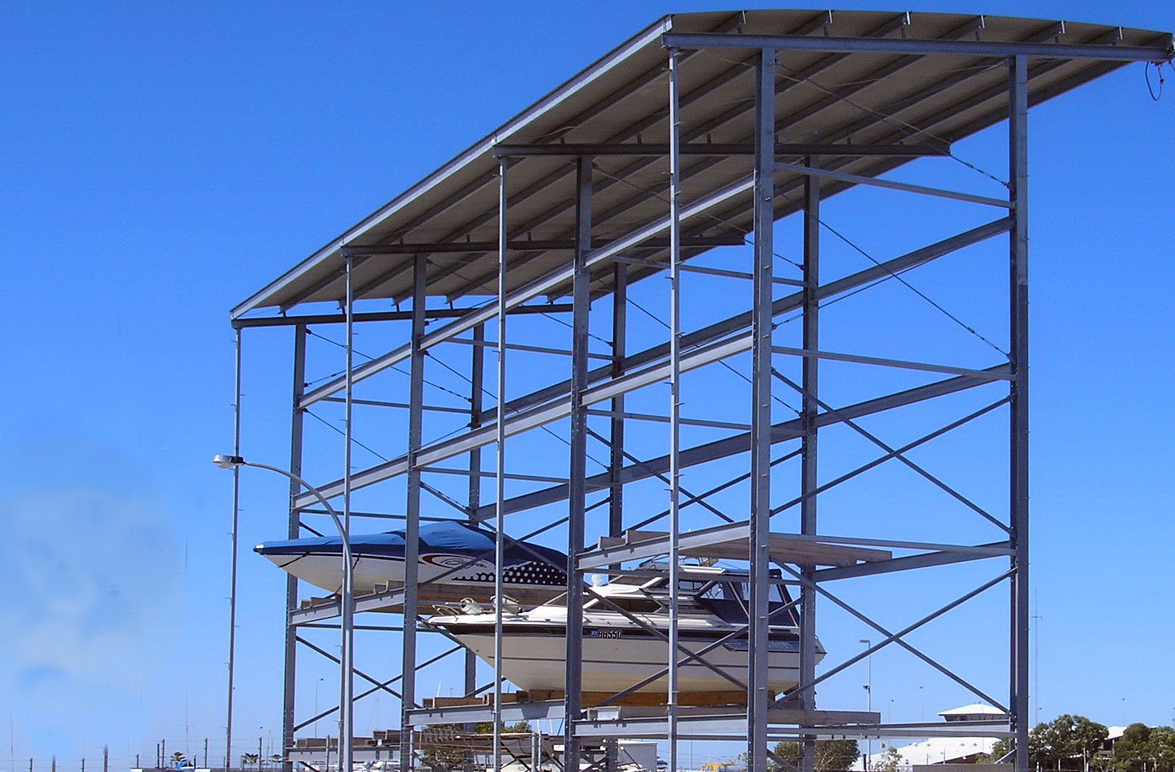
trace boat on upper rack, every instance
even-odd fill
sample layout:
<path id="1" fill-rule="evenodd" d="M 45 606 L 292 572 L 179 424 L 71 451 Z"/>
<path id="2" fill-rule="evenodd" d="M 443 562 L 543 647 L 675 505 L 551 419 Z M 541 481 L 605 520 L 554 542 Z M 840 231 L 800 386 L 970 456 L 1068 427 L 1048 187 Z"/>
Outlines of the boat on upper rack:
<path id="1" fill-rule="evenodd" d="M 584 603 L 582 660 L 584 692 L 617 693 L 649 679 L 667 667 L 670 593 L 668 565 L 661 563 L 646 563 L 633 572 L 593 586 Z M 678 667 L 680 693 L 737 693 L 747 681 L 748 644 L 744 630 L 748 619 L 748 572 L 711 565 L 682 565 L 679 574 L 678 627 L 679 643 L 713 667 L 689 659 Z M 565 685 L 567 609 L 566 594 L 530 608 L 511 598 L 503 597 L 503 676 L 527 692 L 561 692 Z M 769 603 L 768 690 L 779 694 L 799 683 L 799 619 L 784 584 L 775 583 Z M 425 624 L 443 629 L 488 664 L 494 665 L 494 609 L 469 598 L 458 606 L 444 605 Z M 640 687 L 639 692 L 667 692 L 667 675 L 663 674 Z M 824 657 L 824 649 L 817 643 L 817 662 Z"/>
<path id="2" fill-rule="evenodd" d="M 419 531 L 418 579 L 420 601 L 427 603 L 459 600 L 466 597 L 488 601 L 493 596 L 495 572 L 495 533 L 456 521 L 422 524 Z M 502 572 L 503 584 L 509 594 L 532 603 L 541 603 L 566 591 L 566 556 L 556 550 L 523 541 L 507 541 Z M 254 550 L 297 578 L 332 593 L 339 592 L 343 579 L 342 544 L 339 536 L 270 541 L 257 545 Z M 356 594 L 368 594 L 402 586 L 405 580 L 405 530 L 396 530 L 382 533 L 353 535 L 350 540 L 354 570 L 354 589 Z"/>

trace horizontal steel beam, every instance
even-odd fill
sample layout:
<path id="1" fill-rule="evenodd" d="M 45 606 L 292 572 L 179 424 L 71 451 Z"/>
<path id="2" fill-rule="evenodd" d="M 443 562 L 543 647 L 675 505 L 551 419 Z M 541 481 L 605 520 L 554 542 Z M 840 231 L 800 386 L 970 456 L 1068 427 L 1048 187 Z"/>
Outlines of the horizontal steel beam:
<path id="1" fill-rule="evenodd" d="M 419 343 L 420 348 L 425 350 L 497 317 L 499 304 L 490 303 L 424 335 Z M 566 265 L 520 288 L 508 293 L 502 304 L 508 312 L 532 299 L 549 293 L 572 279 L 574 267 L 570 262 Z M 590 268 L 642 243 L 666 230 L 670 224 L 667 216 L 610 243 L 607 247 L 590 252 L 586 259 L 586 267 Z M 703 213 L 709 209 L 749 190 L 754 182 L 748 175 L 682 208 L 679 218 L 683 221 Z M 352 383 L 357 383 L 405 360 L 411 355 L 411 344 L 406 344 L 353 370 L 351 378 Z M 299 407 L 306 407 L 343 389 L 347 383 L 345 377 L 339 377 L 305 394 L 299 402 Z"/>
<path id="2" fill-rule="evenodd" d="M 345 323 L 347 317 L 343 314 L 321 314 L 267 317 L 250 317 L 233 319 L 231 323 L 235 330 L 243 328 Z M 354 313 L 353 322 L 384 321 L 411 321 L 412 311 L 389 311 L 382 312 Z M 534 306 L 519 306 L 509 312 L 516 315 L 563 312 L 570 312 L 572 308 L 571 304 L 559 304 L 550 303 Z M 458 318 L 477 309 L 473 308 L 439 308 L 425 310 L 426 319 L 435 319 Z M 743 243 L 741 239 L 736 243 Z"/>
<path id="3" fill-rule="evenodd" d="M 534 156 L 668 156 L 669 144 L 644 143 L 578 144 L 574 143 L 555 144 L 505 144 L 494 146 L 495 157 Z M 894 156 L 905 157 L 950 156 L 949 144 L 915 144 L 857 145 L 841 143 L 818 144 L 776 144 L 775 156 Z M 752 156 L 755 148 L 749 144 L 684 143 L 680 147 L 681 154 L 711 156 L 743 155 Z"/>
<path id="4" fill-rule="evenodd" d="M 852 565 L 860 561 L 884 561 L 892 558 L 892 552 L 877 549 L 833 544 L 799 535 L 773 532 L 769 534 L 770 552 L 772 561 L 784 563 L 819 565 Z M 630 532 L 623 537 L 604 537 L 597 548 L 582 552 L 579 557 L 579 568 L 587 570 L 638 560 L 643 560 L 669 554 L 669 534 L 661 532 L 639 532 Z M 749 550 L 750 526 L 746 521 L 692 531 L 678 536 L 681 555 L 731 559 L 731 552 L 745 557 Z"/>
<path id="5" fill-rule="evenodd" d="M 461 242 L 427 243 L 405 243 L 366 245 L 353 245 L 341 248 L 342 255 L 360 256 L 433 254 L 479 252 L 497 252 L 498 242 L 482 241 Z M 571 240 L 522 240 L 510 241 L 509 250 L 526 251 L 574 250 L 575 242 Z M 743 237 L 729 236 L 694 237 L 683 240 L 683 246 L 698 248 L 708 248 L 743 244 Z M 664 247 L 669 244 L 665 238 L 651 238 L 642 246 L 655 247 Z M 609 245 L 607 241 L 593 240 L 593 249 L 600 249 Z"/>
<path id="6" fill-rule="evenodd" d="M 318 603 L 291 611 L 288 616 L 288 625 L 299 626 L 340 617 L 340 608 L 338 596 L 332 596 L 328 599 L 324 599 Z M 404 588 L 397 588 L 388 591 L 356 597 L 353 602 L 354 613 L 383 610 L 402 605 Z"/>
<path id="7" fill-rule="evenodd" d="M 390 402 L 386 401 L 363 399 L 353 399 L 350 404 L 399 409 L 410 409 L 411 405 L 407 403 Z M 429 405 L 422 405 L 421 409 L 426 412 L 438 412 L 454 414 L 469 415 L 470 409 L 464 408 Z M 342 398 L 330 397 L 321 401 L 325 402 L 346 404 L 346 400 Z"/>
<path id="8" fill-rule="evenodd" d="M 837 53 L 868 53 L 925 55 L 944 54 L 1006 58 L 1021 55 L 1033 57 L 1127 61 L 1165 61 L 1173 54 L 1170 42 L 1165 46 L 1118 46 L 1108 45 L 912 39 L 890 38 L 814 37 L 786 35 L 749 35 L 729 33 L 669 33 L 661 35 L 662 47 L 688 49 L 721 48 L 798 50 Z"/>
<path id="9" fill-rule="evenodd" d="M 419 468 L 421 472 L 461 476 L 467 477 L 497 478 L 497 472 L 492 470 L 475 472 L 467 469 L 456 469 L 441 467 L 431 466 Z M 504 477 L 511 480 L 535 482 L 543 482 L 554 483 L 565 482 L 568 478 L 542 475 L 533 475 L 514 473 L 505 473 Z"/>
<path id="10" fill-rule="evenodd" d="M 509 350 L 556 355 L 569 357 L 573 354 L 570 350 L 539 346 L 506 343 L 505 348 Z M 475 340 L 460 337 L 451 338 L 449 342 L 490 349 L 497 349 L 499 345 L 496 341 Z M 594 359 L 611 361 L 613 356 L 588 352 L 587 356 Z"/>
<path id="11" fill-rule="evenodd" d="M 922 401 L 983 385 L 991 381 L 987 377 L 960 376 L 838 409 L 835 414 L 821 413 L 814 420 L 814 426 L 822 427 Z M 745 452 L 751 448 L 751 433 L 745 432 L 681 451 L 681 469 Z M 610 488 L 615 483 L 626 484 L 668 472 L 668 455 L 648 460 L 620 469 L 614 482 L 609 472 L 587 478 L 587 488 L 589 492 Z M 506 513 L 521 511 L 567 499 L 568 492 L 567 485 L 558 485 L 509 499 L 506 503 Z M 772 444 L 802 437 L 803 432 L 799 418 L 772 425 L 771 440 Z M 473 519 L 483 519 L 493 516 L 495 508 L 491 505 L 483 505 L 472 513 Z M 1000 365 L 990 369 L 991 373 L 1008 371 L 1008 365 Z"/>
<path id="12" fill-rule="evenodd" d="M 670 418 L 665 416 L 627 411 L 622 412 L 607 410 L 594 409 L 588 411 L 589 415 L 614 418 L 621 418 L 660 423 L 668 423 Z M 699 419 L 679 418 L 678 422 L 682 425 L 698 426 L 698 427 L 740 431 L 749 430 L 750 424 Z"/>
<path id="13" fill-rule="evenodd" d="M 814 581 L 828 581 L 946 565 L 990 558 L 996 556 L 984 550 L 977 550 L 972 552 L 952 551 L 944 551 L 894 558 L 888 561 L 883 561 L 855 566 L 840 566 L 816 571 L 813 577 Z M 1014 551 L 1008 547 L 1006 542 L 989 545 L 979 545 L 983 547 L 998 547 L 1002 556 L 1010 556 Z"/>
<path id="14" fill-rule="evenodd" d="M 772 346 L 772 352 L 776 354 L 791 355 L 825 360 L 874 365 L 947 374 L 968 375 L 994 380 L 1012 380 L 1012 375 L 995 373 L 988 370 L 982 370 L 930 364 L 907 361 L 820 351 L 812 351 L 790 347 Z"/>
<path id="15" fill-rule="evenodd" d="M 422 726 L 446 724 L 484 723 L 492 722 L 497 718 L 493 705 L 471 705 L 408 710 L 409 725 L 414 726 Z M 560 701 L 547 701 L 502 703 L 500 719 L 505 723 L 545 720 L 562 721 L 564 714 L 564 702 Z"/>
<path id="16" fill-rule="evenodd" d="M 749 273 L 699 266 L 682 265 L 678 267 L 681 271 L 698 273 L 733 278 L 745 279 L 753 281 L 754 275 Z M 771 281 L 776 284 L 801 287 L 803 286 L 803 281 L 781 277 L 772 277 Z"/>
<path id="17" fill-rule="evenodd" d="M 871 732 L 877 732 L 876 725 L 880 723 L 880 714 L 872 712 L 776 710 L 768 711 L 767 721 L 770 725 L 781 728 L 791 726 L 816 729 L 812 734 L 827 736 L 860 735 L 868 725 Z M 575 735 L 586 737 L 618 736 L 627 737 L 662 737 L 667 735 L 667 719 L 663 716 L 628 716 L 623 714 L 615 718 L 602 718 L 576 722 Z M 745 712 L 735 708 L 725 708 L 723 713 L 683 715 L 685 709 L 679 709 L 678 725 L 683 737 L 704 735 L 729 739 L 746 736 L 747 722 Z M 831 719 L 843 715 L 851 715 L 863 725 L 856 725 Z"/>
<path id="18" fill-rule="evenodd" d="M 791 163 L 776 163 L 776 169 L 790 171 L 811 176 L 821 177 L 851 183 L 922 194 L 948 199 L 1012 209 L 1014 205 L 1011 201 L 937 188 L 882 179 L 875 177 L 838 172 L 833 170 L 815 168 Z"/>

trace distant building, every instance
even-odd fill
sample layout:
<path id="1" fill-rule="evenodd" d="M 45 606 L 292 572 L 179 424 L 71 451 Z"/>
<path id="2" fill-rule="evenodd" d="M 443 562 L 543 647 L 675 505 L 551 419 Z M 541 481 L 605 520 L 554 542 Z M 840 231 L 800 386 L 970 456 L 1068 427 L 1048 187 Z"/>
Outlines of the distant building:
<path id="1" fill-rule="evenodd" d="M 998 740 L 994 738 L 950 736 L 931 738 L 898 747 L 894 746 L 900 755 L 899 770 L 912 770 L 915 766 L 954 764 L 975 764 L 981 755 L 991 754 Z M 1006 719 L 1005 711 L 983 704 L 974 704 L 943 711 L 938 714 L 948 723 L 968 721 L 989 721 Z M 873 768 L 881 762 L 892 743 L 881 741 L 881 751 L 868 756 L 869 768 Z M 859 771 L 864 770 L 864 756 L 855 763 L 853 769 Z M 880 744 L 875 741 L 874 748 Z"/>

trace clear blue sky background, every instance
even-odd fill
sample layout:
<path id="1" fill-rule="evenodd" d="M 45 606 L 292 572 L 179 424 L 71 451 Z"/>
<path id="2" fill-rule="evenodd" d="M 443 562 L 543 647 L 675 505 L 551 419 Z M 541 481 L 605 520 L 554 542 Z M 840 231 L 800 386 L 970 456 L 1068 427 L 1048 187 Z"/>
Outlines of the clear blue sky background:
<path id="1" fill-rule="evenodd" d="M 15 2 L 0 8 L 0 226 L 4 377 L 0 398 L 0 708 L 11 723 L 11 752 L 0 752 L 0 770 L 56 755 L 68 771 L 84 755 L 93 769 L 107 743 L 115 766 L 152 761 L 156 741 L 193 754 L 208 736 L 215 759 L 222 749 L 230 482 L 207 459 L 231 443 L 232 339 L 227 309 L 662 13 L 712 8 L 686 0 L 676 3 L 206 4 Z M 1032 120 L 1034 583 L 1039 596 L 1039 716 L 1078 711 L 1110 725 L 1131 719 L 1166 724 L 1175 718 L 1175 675 L 1172 671 L 1171 315 L 1175 81 L 1160 103 L 1149 99 L 1140 66 L 1133 66 L 1034 110 Z M 280 576 L 245 552 L 240 633 L 242 671 L 236 734 L 245 745 L 280 728 Z M 1146 2 L 922 2 L 901 9 L 1033 16 L 1160 29 L 1175 28 L 1172 6 Z M 874 658 L 875 704 L 896 720 L 913 720 L 970 700 L 897 656 Z M 248 482 L 242 544 L 280 536 L 281 481 Z M 258 345 L 248 373 L 254 394 L 285 396 L 284 344 Z M 854 234 L 910 238 L 911 211 L 898 208 L 864 229 L 870 210 L 829 207 Z M 258 446 L 281 463 L 279 409 L 257 406 Z M 999 128 L 956 148 L 960 154 L 1001 170 Z M 364 703 L 359 730 L 392 725 L 394 703 Z M 835 704 L 863 708 L 858 667 L 847 685 L 821 693 Z M 821 629 L 830 652 L 846 657 L 862 634 Z M 333 670 L 321 669 L 323 701 L 333 688 Z M 885 599 L 899 619 L 903 595 Z M 967 292 L 942 291 L 965 306 Z M 885 4 L 841 2 L 847 10 Z M 955 629 L 961 640 L 985 631 Z"/>

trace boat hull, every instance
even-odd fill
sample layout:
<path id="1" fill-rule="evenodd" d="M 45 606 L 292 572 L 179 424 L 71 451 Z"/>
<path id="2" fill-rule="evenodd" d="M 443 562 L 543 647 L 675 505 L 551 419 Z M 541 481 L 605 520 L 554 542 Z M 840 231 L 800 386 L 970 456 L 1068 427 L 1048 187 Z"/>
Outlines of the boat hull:
<path id="1" fill-rule="evenodd" d="M 638 629 L 620 629 L 610 627 L 586 627 L 582 647 L 583 691 L 616 693 L 627 689 L 667 667 L 669 648 L 663 639 Z M 565 636 L 563 629 L 521 630 L 509 625 L 503 637 L 503 676 L 521 689 L 531 691 L 564 690 L 566 677 Z M 680 643 L 687 650 L 696 653 L 713 646 L 703 657 L 709 663 L 743 684 L 748 680 L 746 641 L 731 641 L 712 646 L 730 630 L 701 633 L 679 632 Z M 769 645 L 768 666 L 768 688 L 777 694 L 797 686 L 799 678 L 799 645 L 795 640 L 772 640 Z M 679 666 L 678 675 L 679 692 L 727 692 L 743 688 L 694 660 Z M 455 622 L 438 624 L 443 627 L 464 646 L 490 665 L 494 666 L 494 638 L 492 629 Z M 666 674 L 637 691 L 666 693 L 668 684 Z"/>
<path id="2" fill-rule="evenodd" d="M 419 596 L 423 602 L 453 602 L 467 596 L 486 603 L 491 598 L 494 586 L 493 563 L 481 560 L 467 566 L 469 559 L 462 556 L 441 554 L 422 555 L 418 563 Z M 265 555 L 273 562 L 298 579 L 332 593 L 340 591 L 342 580 L 342 561 L 340 556 L 309 553 L 292 559 L 287 555 Z M 406 563 L 400 558 L 361 556 L 354 558 L 354 592 L 360 595 L 378 592 L 404 585 Z M 504 575 L 504 586 L 512 596 L 532 602 L 542 602 L 565 591 L 565 585 L 535 582 L 511 573 L 508 568 Z M 450 572 L 454 566 L 465 566 L 461 571 Z"/>
<path id="3" fill-rule="evenodd" d="M 486 601 L 492 595 L 497 567 L 493 559 L 495 548 L 493 534 L 457 522 L 440 522 L 420 528 L 417 569 L 421 600 L 425 602 L 457 600 L 467 596 Z M 254 550 L 298 579 L 333 593 L 340 591 L 343 580 L 342 542 L 338 537 L 318 537 L 262 543 Z M 503 582 L 513 595 L 531 602 L 542 602 L 563 592 L 566 586 L 565 556 L 546 547 L 518 542 L 508 548 L 501 570 Z M 363 595 L 402 585 L 405 581 L 404 531 L 391 532 L 353 535 L 350 541 L 355 593 Z"/>

